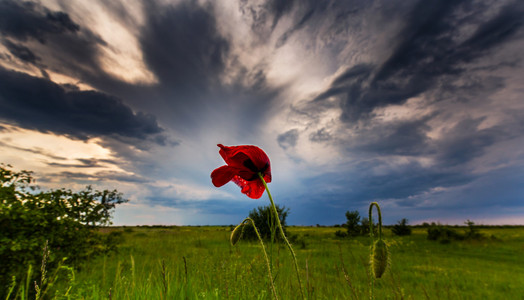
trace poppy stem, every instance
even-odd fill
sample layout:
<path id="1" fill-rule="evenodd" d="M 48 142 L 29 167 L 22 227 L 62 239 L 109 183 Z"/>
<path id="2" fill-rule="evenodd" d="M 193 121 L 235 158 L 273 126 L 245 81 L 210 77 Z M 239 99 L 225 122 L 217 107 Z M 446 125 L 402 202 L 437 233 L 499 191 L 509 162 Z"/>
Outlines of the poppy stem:
<path id="1" fill-rule="evenodd" d="M 299 286 L 302 299 L 305 299 L 302 287 L 297 259 L 295 253 L 284 232 L 278 214 L 278 212 L 274 203 L 273 199 L 269 190 L 266 182 L 263 177 L 263 176 L 259 171 L 258 175 L 264 186 L 267 192 L 271 205 L 274 214 L 276 218 L 277 224 L 282 237 L 286 243 L 291 253 L 293 258 Z"/>
<path id="2" fill-rule="evenodd" d="M 278 300 L 278 298 L 274 284 L 273 279 L 270 263 L 263 241 L 256 226 L 255 227 L 255 223 L 251 218 L 247 217 L 242 223 L 244 223 L 247 221 L 251 223 L 258 238 L 262 248 L 265 257 L 268 270 L 268 274 L 273 294 L 276 300 Z"/>
<path id="3" fill-rule="evenodd" d="M 370 236 L 373 240 L 374 235 L 373 230 L 372 214 L 372 210 L 373 206 L 375 206 L 378 214 L 378 219 L 379 237 L 380 241 L 382 238 L 382 222 L 381 211 L 379 206 L 377 202 L 372 202 L 369 207 L 369 220 L 370 232 Z"/>

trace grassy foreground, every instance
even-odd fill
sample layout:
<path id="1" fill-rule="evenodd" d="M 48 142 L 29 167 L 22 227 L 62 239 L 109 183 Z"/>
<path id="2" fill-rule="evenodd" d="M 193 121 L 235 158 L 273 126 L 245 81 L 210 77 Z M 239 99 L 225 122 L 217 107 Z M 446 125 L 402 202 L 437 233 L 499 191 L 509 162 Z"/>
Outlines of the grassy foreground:
<path id="1" fill-rule="evenodd" d="M 62 295 L 66 293 L 75 299 L 271 299 L 264 258 L 257 242 L 242 241 L 234 247 L 229 244 L 230 227 L 129 227 L 105 229 L 121 231 L 124 240 L 117 254 L 94 259 L 85 264 L 81 270 L 69 276 L 69 281 L 58 285 Z M 492 227 L 479 230 L 489 238 L 479 241 L 453 241 L 449 245 L 426 240 L 426 229 L 416 227 L 411 236 L 395 237 L 385 228 L 385 238 L 389 245 L 391 261 L 390 267 L 382 278 L 373 283 L 373 294 L 376 299 L 524 299 L 524 227 L 496 228 Z M 306 296 L 310 299 L 369 299 L 372 282 L 368 273 L 370 239 L 365 237 L 339 239 L 333 234 L 338 228 L 288 227 L 289 232 L 299 237 L 294 246 L 299 262 Z M 280 299 L 300 299 L 292 258 L 283 244 L 273 248 L 273 273 L 276 289 Z"/>

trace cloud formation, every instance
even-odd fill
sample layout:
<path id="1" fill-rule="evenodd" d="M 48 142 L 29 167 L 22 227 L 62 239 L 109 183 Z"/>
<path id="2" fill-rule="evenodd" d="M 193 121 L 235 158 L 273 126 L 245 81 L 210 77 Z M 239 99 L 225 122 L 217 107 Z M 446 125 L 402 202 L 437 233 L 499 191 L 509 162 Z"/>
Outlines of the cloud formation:
<path id="1" fill-rule="evenodd" d="M 393 49 L 384 62 L 353 65 L 336 78 L 328 89 L 316 97 L 313 101 L 324 101 L 333 96 L 341 97 L 342 121 L 354 123 L 363 118 L 369 118 L 374 109 L 390 105 L 401 105 L 409 99 L 430 91 L 440 84 L 448 84 L 468 71 L 468 63 L 473 63 L 508 41 L 518 33 L 523 24 L 521 16 L 524 11 L 524 6 L 519 2 L 513 2 L 503 6 L 494 16 L 480 20 L 484 11 L 475 11 L 471 14 L 466 13 L 472 4 L 468 1 L 441 1 L 431 4 L 419 2 L 407 13 L 402 30 L 395 37 Z M 469 26 L 477 29 L 465 32 Z"/>
<path id="2" fill-rule="evenodd" d="M 43 175 L 47 183 L 66 184 L 117 182 L 141 205 L 178 210 L 186 222 L 234 223 L 253 207 L 264 203 L 245 202 L 235 185 L 216 190 L 210 185 L 209 172 L 220 163 L 215 144 L 257 144 L 270 155 L 275 179 L 271 185 L 281 202 L 292 209 L 290 220 L 293 224 L 342 223 L 345 210 L 363 209 L 371 201 L 380 201 L 389 212 L 387 223 L 405 217 L 420 222 L 445 216 L 453 223 L 491 212 L 499 205 L 521 208 L 519 179 L 524 168 L 524 109 L 522 98 L 524 27 L 524 5 L 517 0 L 445 1 L 278 1 L 140 1 L 132 5 L 118 1 L 93 1 L 91 7 L 68 1 L 0 1 L 0 133 L 7 137 L 0 144 L 8 159 L 22 160 L 17 153 L 24 153 L 57 170 Z M 96 144 L 90 151 L 100 151 L 104 154 L 58 155 L 40 144 L 32 147 L 13 138 L 17 127 L 25 133 L 49 133 Z M 463 215 L 477 204 L 475 215 Z M 497 221 L 507 213 L 500 210 Z M 226 209 L 236 202 L 234 211 Z"/>
<path id="3" fill-rule="evenodd" d="M 126 137 L 141 139 L 146 139 L 163 131 L 153 115 L 141 112 L 136 113 L 119 99 L 100 92 L 92 91 L 67 90 L 63 87 L 43 78 L 37 78 L 29 75 L 0 68 L 0 80 L 2 84 L 0 88 L 0 118 L 13 123 L 23 128 L 66 135 L 73 138 L 84 140 L 99 136 Z"/>

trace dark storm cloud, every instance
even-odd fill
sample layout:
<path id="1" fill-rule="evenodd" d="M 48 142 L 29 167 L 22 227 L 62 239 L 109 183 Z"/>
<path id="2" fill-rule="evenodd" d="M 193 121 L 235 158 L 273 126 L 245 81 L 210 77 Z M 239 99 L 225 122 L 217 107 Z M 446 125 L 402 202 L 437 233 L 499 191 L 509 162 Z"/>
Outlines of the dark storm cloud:
<path id="1" fill-rule="evenodd" d="M 105 136 L 141 139 L 143 140 L 160 133 L 164 130 L 158 125 L 154 116 L 141 112 L 135 113 L 119 99 L 106 94 L 94 91 L 67 91 L 62 87 L 50 81 L 25 74 L 7 70 L 0 68 L 0 118 L 8 122 L 12 122 L 22 127 L 43 132 L 52 132 L 56 134 L 62 134 L 79 139 L 85 140 L 97 136 Z"/>
<path id="2" fill-rule="evenodd" d="M 386 162 L 379 159 L 374 159 L 353 165 L 350 170 L 346 170 L 342 167 L 338 172 L 325 173 L 319 176 L 305 180 L 304 184 L 310 187 L 308 195 L 296 196 L 301 199 L 309 199 L 314 202 L 318 201 L 334 207 L 342 207 L 349 204 L 355 207 L 367 204 L 371 201 L 394 199 L 401 199 L 406 200 L 418 195 L 431 192 L 436 188 L 451 188 L 465 185 L 479 178 L 479 175 L 464 174 L 443 168 L 428 169 L 416 162 L 407 163 L 393 168 Z M 402 203 L 407 206 L 418 206 L 423 199 L 418 199 L 412 202 L 406 201 Z M 335 187 L 335 189 L 326 189 L 326 182 Z M 389 170 L 387 172 L 381 171 L 382 167 Z"/>
<path id="3" fill-rule="evenodd" d="M 61 74 L 65 74 L 83 81 L 89 82 L 94 86 L 106 87 L 117 82 L 102 69 L 100 59 L 101 53 L 100 48 L 109 46 L 104 40 L 87 28 L 80 27 L 65 11 L 52 11 L 38 3 L 27 1 L 5 0 L 0 2 L 0 41 L 12 54 L 23 62 L 37 66 L 45 78 L 49 76 L 47 71 L 53 71 Z"/>
<path id="4" fill-rule="evenodd" d="M 14 1 L 6 0 L 0 2 L 0 31 L 3 35 L 11 37 L 21 41 L 25 41 L 31 38 L 37 39 L 40 43 L 45 43 L 47 34 L 59 34 L 67 31 L 72 32 L 77 32 L 80 26 L 73 22 L 68 15 L 62 12 L 53 12 L 37 3 L 26 1 Z"/>
<path id="5" fill-rule="evenodd" d="M 281 17 L 287 13 L 289 13 L 293 7 L 296 1 L 292 0 L 270 0 L 272 1 L 267 1 L 266 6 L 267 8 L 270 12 L 272 16 L 272 23 L 271 27 L 274 28 L 278 22 Z M 240 1 L 240 3 L 244 4 L 248 1 L 242 0 L 244 1 Z"/>
<path id="6" fill-rule="evenodd" d="M 132 175 L 124 173 L 112 171 L 101 171 L 93 174 L 89 174 L 77 172 L 62 172 L 54 174 L 49 174 L 50 177 L 60 177 L 68 179 L 74 179 L 83 180 L 87 182 L 94 181 L 107 181 L 107 180 L 120 182 L 137 183 L 146 183 L 150 181 L 142 177 L 136 175 Z M 44 178 L 45 179 L 40 181 L 48 180 L 50 178 Z"/>
<path id="7" fill-rule="evenodd" d="M 59 156 L 57 156 L 39 147 L 27 148 L 19 147 L 11 145 L 8 144 L 1 141 L 0 142 L 0 146 L 2 147 L 9 148 L 21 151 L 27 152 L 44 156 L 56 160 L 67 160 L 67 158 Z M 1 128 L 5 128 L 5 132 L 10 131 L 9 129 L 0 126 Z"/>
<path id="8" fill-rule="evenodd" d="M 55 167 L 77 168 L 88 168 L 105 167 L 103 166 L 107 164 L 111 164 L 115 165 L 119 163 L 113 160 L 101 159 L 93 159 L 89 158 L 91 159 L 77 159 L 75 160 L 79 162 L 77 163 L 57 163 L 55 162 L 47 163 L 48 166 Z"/>
<path id="9" fill-rule="evenodd" d="M 213 85 L 216 78 L 223 70 L 225 57 L 228 53 L 229 45 L 217 30 L 216 17 L 212 14 L 211 7 L 203 7 L 193 2 L 184 2 L 174 6 L 170 5 L 160 6 L 150 3 L 146 9 L 146 24 L 141 33 L 140 40 L 144 54 L 144 59 L 146 63 L 164 85 L 172 87 L 177 93 L 194 92 L 208 89 L 209 85 Z"/>
<path id="10" fill-rule="evenodd" d="M 355 140 L 348 144 L 350 151 L 361 151 L 367 153 L 372 153 L 376 155 L 426 155 L 431 153 L 430 144 L 431 142 L 427 134 L 430 129 L 427 123 L 431 118 L 431 116 L 420 119 L 398 121 L 394 121 L 386 123 L 373 123 L 362 126 L 355 130 L 356 136 Z"/>
<path id="11" fill-rule="evenodd" d="M 330 3 L 326 1 L 311 1 L 307 2 L 298 2 L 300 3 L 297 16 L 296 15 L 296 20 L 292 27 L 285 31 L 279 38 L 275 46 L 278 48 L 284 45 L 290 37 L 296 32 L 305 27 L 309 23 L 313 23 L 309 26 L 315 26 L 315 22 L 311 20 L 316 16 L 322 15 L 328 8 Z M 339 16 L 337 14 L 336 18 Z M 277 16 L 277 14 L 274 15 Z"/>
<path id="12" fill-rule="evenodd" d="M 192 1 L 175 4 L 162 4 L 148 1 L 145 5 L 146 21 L 140 32 L 139 40 L 146 64 L 160 82 L 154 92 L 157 96 L 148 103 L 149 107 L 160 118 L 183 134 L 192 134 L 199 131 L 208 130 L 210 124 L 220 124 L 225 131 L 240 131 L 243 136 L 249 135 L 260 128 L 260 125 L 282 88 L 270 86 L 267 82 L 264 62 L 253 68 L 247 68 L 240 63 L 231 49 L 231 41 L 219 31 L 220 25 L 215 13 L 214 2 L 201 5 Z M 225 77 L 230 78 L 227 83 L 222 82 Z M 228 118 L 232 113 L 235 118 Z"/>
<path id="13" fill-rule="evenodd" d="M 22 60 L 28 63 L 33 64 L 35 64 L 41 59 L 35 55 L 30 49 L 22 45 L 14 43 L 8 40 L 4 40 L 3 43 L 9 51 L 12 54 Z"/>
<path id="14" fill-rule="evenodd" d="M 328 132 L 326 128 L 323 128 L 309 135 L 309 140 L 313 142 L 324 142 L 329 141 L 332 139 L 332 135 Z"/>
<path id="15" fill-rule="evenodd" d="M 364 1 L 317 1 L 313 0 L 301 1 L 270 0 L 263 3 L 255 3 L 247 1 L 239 1 L 239 8 L 243 15 L 251 20 L 251 29 L 258 39 L 262 42 L 266 42 L 270 36 L 274 33 L 275 28 L 279 21 L 285 18 L 290 24 L 288 28 L 278 36 L 275 47 L 278 48 L 284 45 L 291 36 L 303 29 L 307 29 L 311 31 L 316 31 L 325 23 L 326 19 L 331 22 L 329 30 L 331 32 L 326 32 L 327 35 L 338 34 L 347 30 L 347 24 L 351 21 L 351 17 L 363 7 L 370 5 Z M 324 38 L 330 38 L 326 36 Z"/>
<path id="16" fill-rule="evenodd" d="M 418 1 L 407 6 L 390 7 L 391 14 L 384 13 L 384 25 L 392 18 L 403 17 L 404 23 L 399 33 L 393 36 L 388 44 L 392 46 L 389 57 L 380 63 L 357 63 L 336 77 L 328 88 L 310 100 L 293 108 L 296 115 L 315 123 L 321 112 L 339 106 L 342 113 L 340 123 L 318 129 L 309 134 L 310 141 L 331 143 L 343 149 L 352 159 L 351 165 L 306 182 L 307 186 L 323 191 L 318 195 L 308 194 L 319 201 L 329 197 L 329 205 L 356 205 L 379 199 L 395 199 L 397 205 L 415 207 L 429 197 L 433 199 L 438 191 L 474 185 L 490 174 L 474 173 L 472 162 L 493 150 L 492 146 L 521 137 L 523 130 L 521 112 L 504 112 L 505 116 L 494 125 L 486 127 L 485 122 L 490 114 L 491 96 L 505 88 L 507 78 L 486 73 L 505 68 L 519 68 L 521 56 L 494 58 L 491 54 L 505 50 L 505 43 L 522 39 L 524 4 L 515 1 L 497 8 L 485 3 L 479 6 L 468 1 L 442 1 L 429 3 Z M 407 111 L 418 105 L 426 107 L 425 112 L 415 111 L 401 118 L 385 118 L 380 109 L 392 105 L 403 106 L 409 98 L 424 95 L 417 104 L 401 107 Z M 475 106 L 476 118 L 463 110 L 464 102 Z M 465 196 L 456 205 L 466 205 L 476 200 Z M 436 138 L 429 134 L 441 126 L 444 128 Z M 454 108 L 457 103 L 461 103 L 459 111 Z M 326 197 L 326 182 L 330 188 Z M 410 8 L 408 13 L 402 13 L 406 7 Z M 501 170 L 507 177 L 509 170 Z"/>
<path id="17" fill-rule="evenodd" d="M 402 104 L 410 98 L 431 90 L 441 81 L 455 78 L 465 72 L 465 64 L 475 61 L 513 38 L 523 25 L 524 4 L 520 1 L 513 2 L 501 8 L 499 12 L 485 21 L 470 14 L 481 13 L 477 9 L 468 14 L 464 12 L 471 10 L 473 4 L 468 1 L 441 1 L 433 2 L 419 1 L 406 16 L 404 28 L 391 43 L 396 45 L 388 59 L 380 65 L 356 65 L 335 79 L 331 87 L 314 100 L 320 101 L 333 96 L 341 97 L 341 105 L 343 110 L 342 121 L 353 123 L 362 118 L 367 118 L 374 108 L 395 104 Z M 466 39 L 460 39 L 458 31 L 469 26 L 476 28 Z"/>
<path id="18" fill-rule="evenodd" d="M 281 134 L 277 137 L 277 141 L 280 147 L 284 149 L 290 148 L 295 146 L 297 142 L 299 135 L 299 133 L 297 129 L 293 129 Z"/>
<path id="19" fill-rule="evenodd" d="M 294 7 L 296 1 L 292 0 L 288 1 L 284 0 L 269 0 L 262 4 L 258 3 L 254 3 L 247 0 L 239 0 L 239 9 L 243 15 L 248 17 L 251 21 L 251 30 L 256 33 L 259 39 L 263 40 L 267 39 L 281 18 L 285 15 L 291 12 Z"/>

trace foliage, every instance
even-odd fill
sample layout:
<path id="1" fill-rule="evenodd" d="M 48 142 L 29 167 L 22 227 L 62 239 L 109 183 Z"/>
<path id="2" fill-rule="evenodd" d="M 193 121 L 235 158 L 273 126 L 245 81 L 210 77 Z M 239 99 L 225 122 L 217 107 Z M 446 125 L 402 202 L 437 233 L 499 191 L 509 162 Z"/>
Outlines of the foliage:
<path id="1" fill-rule="evenodd" d="M 339 238 L 343 238 L 347 237 L 347 233 L 341 230 L 337 230 L 336 232 L 335 230 L 335 236 Z"/>
<path id="2" fill-rule="evenodd" d="M 464 222 L 468 227 L 468 229 L 465 234 L 465 239 L 483 239 L 484 237 L 484 235 L 479 232 L 478 233 L 478 229 L 474 222 L 468 219 L 468 220 Z"/>
<path id="3" fill-rule="evenodd" d="M 250 211 L 249 216 L 254 222 L 260 234 L 263 239 L 268 240 L 271 238 L 271 218 L 273 214 L 270 206 L 260 206 Z M 289 209 L 287 209 L 283 206 L 275 205 L 284 231 L 287 237 L 286 223 L 286 219 L 289 213 Z M 245 226 L 242 239 L 247 239 L 254 240 L 258 239 L 252 226 Z M 277 229 L 275 236 L 277 240 L 282 239 Z"/>
<path id="4" fill-rule="evenodd" d="M 114 235 L 101 235 L 95 230 L 97 226 L 110 224 L 111 213 L 116 205 L 127 201 L 116 191 L 96 191 L 89 187 L 79 192 L 64 189 L 41 191 L 33 185 L 32 172 L 26 171 L 17 172 L 12 170 L 10 166 L 1 164 L 0 169 L 0 233 L 0 260 L 2 264 L 0 271 L 0 296 L 4 297 L 3 292 L 13 276 L 20 279 L 30 265 L 33 270 L 38 270 L 42 259 L 42 249 L 47 243 L 50 254 L 46 262 L 48 269 L 52 269 L 63 263 L 75 265 L 89 257 L 115 248 L 116 239 Z M 40 276 L 35 272 L 34 277 Z"/>
<path id="5" fill-rule="evenodd" d="M 430 240 L 436 241 L 440 241 L 442 243 L 448 243 L 452 241 L 453 240 L 463 240 L 464 236 L 456 231 L 456 230 L 448 226 L 444 226 L 440 224 L 438 224 L 432 223 L 430 227 L 429 226 L 427 230 L 428 236 L 426 237 Z"/>
<path id="6" fill-rule="evenodd" d="M 368 218 L 360 216 L 359 212 L 355 210 L 356 211 L 348 211 L 345 213 L 347 222 L 337 227 L 342 227 L 346 228 L 346 233 L 339 230 L 335 232 L 335 236 L 340 238 L 347 237 L 353 237 L 363 235 L 369 235 L 369 222 Z M 374 226 L 373 230 L 376 235 L 377 232 L 377 228 Z"/>
<path id="7" fill-rule="evenodd" d="M 356 236 L 361 234 L 360 218 L 361 218 L 358 211 L 347 211 L 345 215 L 347 220 L 346 225 L 347 232 L 348 236 Z"/>
<path id="8" fill-rule="evenodd" d="M 477 227 L 473 221 L 468 220 L 464 222 L 467 226 L 467 229 L 465 233 L 459 233 L 456 229 L 449 226 L 445 226 L 438 224 L 432 223 L 427 229 L 428 236 L 426 237 L 430 240 L 439 241 L 442 243 L 449 243 L 453 240 L 480 240 L 485 239 L 485 236 L 479 232 Z"/>
<path id="9" fill-rule="evenodd" d="M 408 221 L 406 218 L 403 218 L 403 219 L 397 222 L 397 224 L 393 225 L 392 230 L 392 231 L 395 235 L 400 236 L 411 235 L 412 231 L 410 227 L 407 225 Z"/>
<path id="10" fill-rule="evenodd" d="M 370 229 L 369 223 L 369 219 L 367 217 L 363 217 L 361 220 L 360 229 L 360 234 L 365 236 L 369 235 Z M 373 227 L 373 231 L 374 235 L 377 235 L 378 233 L 378 228 L 376 224 Z"/>

